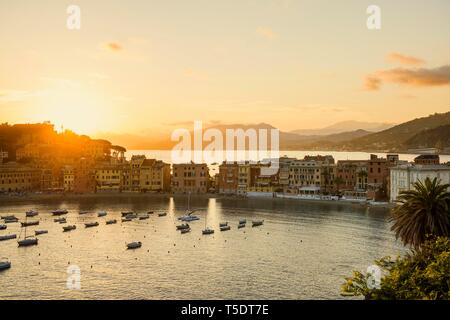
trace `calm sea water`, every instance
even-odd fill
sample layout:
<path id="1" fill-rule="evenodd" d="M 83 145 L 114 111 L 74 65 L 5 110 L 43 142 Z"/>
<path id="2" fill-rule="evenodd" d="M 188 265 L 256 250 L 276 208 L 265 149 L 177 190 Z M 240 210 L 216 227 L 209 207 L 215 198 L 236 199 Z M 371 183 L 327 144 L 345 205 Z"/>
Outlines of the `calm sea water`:
<path id="1" fill-rule="evenodd" d="M 310 203 L 292 200 L 254 199 L 212 199 L 191 197 L 191 208 L 197 208 L 201 220 L 190 223 L 193 231 L 183 235 L 176 231 L 177 217 L 185 213 L 187 197 L 123 196 L 117 197 L 86 198 L 81 200 L 43 200 L 28 204 L 0 203 L 0 215 L 14 214 L 24 220 L 26 210 L 34 209 L 39 211 L 40 226 L 30 227 L 29 231 L 47 229 L 50 233 L 39 236 L 39 246 L 18 249 L 16 240 L 0 241 L 0 256 L 9 257 L 13 268 L 0 273 L 0 299 L 222 299 L 338 299 L 343 277 L 350 275 L 353 269 L 365 270 L 374 260 L 386 255 L 397 255 L 406 251 L 396 240 L 389 228 L 387 209 L 378 208 L 367 209 L 357 205 Z M 141 212 L 167 210 L 167 217 L 152 215 L 149 220 L 120 223 L 121 212 L 130 210 Z M 58 208 L 68 208 L 67 224 L 75 224 L 77 229 L 69 233 L 62 233 L 62 225 L 54 222 L 50 211 Z M 70 290 L 66 288 L 67 267 L 75 264 L 81 269 L 81 290 Z M 0 234 L 20 233 L 20 224 L 10 224 Z M 144 245 L 138 250 L 126 250 L 126 242 L 141 241 Z M 207 225 L 217 230 L 214 235 L 202 236 L 201 231 L 205 225 L 205 216 Z M 221 221 L 228 221 L 232 227 L 230 231 L 220 232 L 218 226 Z M 264 226 L 251 228 L 251 219 L 265 219 Z M 237 222 L 245 217 L 250 225 L 243 229 L 237 229 Z M 86 229 L 83 223 L 99 221 L 99 227 Z M 95 212 L 106 209 L 108 217 L 98 218 Z M 105 225 L 105 221 L 114 218 L 119 220 L 117 225 Z M 92 210 L 94 214 L 78 215 L 79 210 Z"/>

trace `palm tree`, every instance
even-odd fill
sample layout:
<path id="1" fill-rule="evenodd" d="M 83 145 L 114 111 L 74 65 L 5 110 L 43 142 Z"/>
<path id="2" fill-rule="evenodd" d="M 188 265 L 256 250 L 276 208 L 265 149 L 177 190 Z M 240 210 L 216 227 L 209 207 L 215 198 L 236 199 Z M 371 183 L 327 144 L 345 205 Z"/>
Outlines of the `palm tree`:
<path id="1" fill-rule="evenodd" d="M 418 249 L 425 241 L 428 236 L 450 236 L 450 215 L 449 211 L 450 201 L 450 192 L 448 192 L 449 184 L 440 184 L 440 180 L 435 179 L 426 178 L 424 182 L 418 181 L 414 184 L 414 189 L 401 192 L 397 202 L 401 205 L 392 210 L 392 220 L 395 222 L 391 228 L 395 233 L 397 238 L 401 238 L 402 242 L 406 245 L 411 245 Z"/>

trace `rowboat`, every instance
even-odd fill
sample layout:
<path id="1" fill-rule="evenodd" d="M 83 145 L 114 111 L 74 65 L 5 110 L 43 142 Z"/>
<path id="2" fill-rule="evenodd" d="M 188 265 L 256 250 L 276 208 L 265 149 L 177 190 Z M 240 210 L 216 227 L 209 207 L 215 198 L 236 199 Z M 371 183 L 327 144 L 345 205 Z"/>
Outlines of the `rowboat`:
<path id="1" fill-rule="evenodd" d="M 127 249 L 136 249 L 141 247 L 142 245 L 143 244 L 139 241 L 137 242 L 132 242 L 127 244 Z"/>
<path id="2" fill-rule="evenodd" d="M 0 241 L 4 241 L 12 239 L 16 239 L 17 238 L 16 234 L 11 234 L 13 235 L 8 235 L 0 236 Z"/>
<path id="3" fill-rule="evenodd" d="M 35 232 L 35 236 L 42 235 L 42 234 L 46 234 L 49 232 L 46 230 L 36 230 Z"/>
<path id="4" fill-rule="evenodd" d="M 100 224 L 97 222 L 94 222 L 90 223 L 85 223 L 85 227 L 87 228 L 94 227 L 98 226 Z"/>
<path id="5" fill-rule="evenodd" d="M 68 232 L 76 229 L 76 226 L 74 225 L 71 225 L 63 227 L 63 232 Z"/>
<path id="6" fill-rule="evenodd" d="M 115 218 L 114 220 L 110 220 L 106 221 L 106 225 L 116 224 L 117 222 L 117 221 Z"/>
<path id="7" fill-rule="evenodd" d="M 220 231 L 227 231 L 231 229 L 231 227 L 227 225 L 228 226 L 224 226 L 220 227 Z"/>
<path id="8" fill-rule="evenodd" d="M 52 214 L 55 216 L 63 215 L 68 213 L 68 210 L 64 209 L 60 209 L 52 211 Z"/>
<path id="9" fill-rule="evenodd" d="M 33 210 L 29 210 L 31 211 L 27 211 L 26 214 L 27 217 L 33 217 L 38 215 L 38 212 Z"/>
<path id="10" fill-rule="evenodd" d="M 252 221 L 252 227 L 255 227 L 263 225 L 264 221 L 265 220 L 255 220 L 257 221 Z"/>
<path id="11" fill-rule="evenodd" d="M 23 227 L 32 226 L 39 225 L 39 221 L 31 221 L 29 222 L 21 222 L 21 226 Z"/>

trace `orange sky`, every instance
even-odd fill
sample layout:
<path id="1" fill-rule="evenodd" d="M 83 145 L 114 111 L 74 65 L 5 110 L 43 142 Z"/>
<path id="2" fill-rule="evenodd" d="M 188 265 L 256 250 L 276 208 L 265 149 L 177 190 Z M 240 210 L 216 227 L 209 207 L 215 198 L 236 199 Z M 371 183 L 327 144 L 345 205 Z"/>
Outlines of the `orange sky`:
<path id="1" fill-rule="evenodd" d="M 450 111 L 450 35 L 450 1 L 376 1 L 382 10 L 382 30 L 370 31 L 366 26 L 368 1 L 283 0 L 197 1 L 92 1 L 82 0 L 77 2 L 81 9 L 81 30 L 75 31 L 66 29 L 67 3 L 55 0 L 37 1 L 0 1 L 0 121 L 14 123 L 50 121 L 81 133 L 110 132 L 144 133 L 174 128 L 187 121 L 238 123 L 270 123 L 284 130 L 321 127 L 345 120 L 397 123 L 432 113 Z"/>

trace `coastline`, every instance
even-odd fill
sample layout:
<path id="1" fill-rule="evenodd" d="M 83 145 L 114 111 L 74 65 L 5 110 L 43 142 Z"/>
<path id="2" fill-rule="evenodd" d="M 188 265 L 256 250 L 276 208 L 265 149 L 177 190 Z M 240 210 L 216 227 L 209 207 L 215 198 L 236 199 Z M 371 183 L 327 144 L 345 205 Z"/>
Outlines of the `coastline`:
<path id="1" fill-rule="evenodd" d="M 154 198 L 152 199 L 184 198 L 188 196 L 186 194 L 174 193 L 149 193 L 127 192 L 101 192 L 99 193 L 83 193 L 79 194 L 69 193 L 54 193 L 56 194 L 37 193 L 21 195 L 0 195 L 0 206 L 3 204 L 20 203 L 36 201 L 50 201 L 67 200 L 76 201 L 90 199 L 105 199 L 113 197 L 116 198 L 130 199 L 131 198 L 137 199 Z M 253 201 L 258 200 L 263 201 L 267 201 L 309 203 L 313 203 L 325 205 L 333 205 L 356 206 L 364 208 L 370 207 L 373 208 L 390 209 L 395 206 L 391 203 L 381 203 L 374 205 L 366 202 L 346 200 L 301 199 L 273 197 L 245 197 L 233 195 L 226 195 L 214 193 L 207 193 L 205 194 L 191 194 L 193 198 L 205 199 L 238 200 L 244 200 Z"/>

